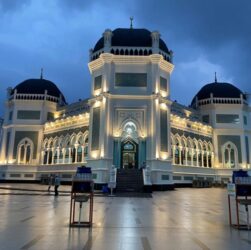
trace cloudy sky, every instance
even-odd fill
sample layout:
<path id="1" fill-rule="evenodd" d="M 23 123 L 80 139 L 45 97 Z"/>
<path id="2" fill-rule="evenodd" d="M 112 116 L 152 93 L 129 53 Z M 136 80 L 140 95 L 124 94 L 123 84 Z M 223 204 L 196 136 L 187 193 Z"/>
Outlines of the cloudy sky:
<path id="1" fill-rule="evenodd" d="M 7 87 L 13 87 L 25 79 L 40 77 L 40 67 L 44 67 L 44 77 L 56 83 L 63 93 L 69 103 L 88 97 L 90 92 L 90 77 L 87 66 L 89 54 L 89 49 L 94 47 L 95 43 L 100 37 L 106 28 L 114 29 L 119 27 L 126 28 L 130 25 L 129 17 L 134 16 L 134 28 L 147 28 L 151 30 L 158 30 L 169 48 L 174 51 L 174 60 L 175 68 L 171 80 L 171 96 L 173 100 L 177 100 L 181 103 L 188 105 L 193 97 L 204 84 L 214 81 L 214 71 L 217 71 L 218 81 L 225 81 L 233 83 L 244 91 L 251 93 L 251 1 L 247 0 L 155 0 L 124 0 L 120 1 L 112 0 L 95 0 L 91 1 L 79 0 L 0 0 L 0 116 L 3 115 Z"/>

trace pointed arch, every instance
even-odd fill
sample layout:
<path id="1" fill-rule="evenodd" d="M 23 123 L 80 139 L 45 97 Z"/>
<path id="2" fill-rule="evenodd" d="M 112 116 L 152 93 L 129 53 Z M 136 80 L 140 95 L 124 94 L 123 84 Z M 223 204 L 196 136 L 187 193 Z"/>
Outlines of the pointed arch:
<path id="1" fill-rule="evenodd" d="M 17 156 L 18 160 L 17 159 L 18 164 L 31 164 L 32 162 L 34 147 L 33 141 L 30 138 L 26 137 L 19 142 L 19 143 L 17 147 L 18 157 Z"/>
<path id="2" fill-rule="evenodd" d="M 74 145 L 76 142 L 76 138 L 77 138 L 75 133 L 73 133 L 70 138 L 70 145 L 74 147 Z"/>
<path id="3" fill-rule="evenodd" d="M 229 141 L 226 142 L 226 143 L 222 145 L 221 149 L 222 157 L 223 167 L 230 168 L 237 168 L 239 164 L 239 159 L 238 150 L 236 146 L 233 142 Z"/>

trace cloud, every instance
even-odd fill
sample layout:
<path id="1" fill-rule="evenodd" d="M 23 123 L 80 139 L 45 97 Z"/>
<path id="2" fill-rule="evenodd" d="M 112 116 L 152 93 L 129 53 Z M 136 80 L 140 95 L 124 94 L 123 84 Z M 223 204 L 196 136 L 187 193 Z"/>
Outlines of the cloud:
<path id="1" fill-rule="evenodd" d="M 174 59 L 175 69 L 171 79 L 171 96 L 184 104 L 189 104 L 196 92 L 204 84 L 213 80 L 215 71 L 217 71 L 219 80 L 229 80 L 245 91 L 251 92 L 250 85 L 251 73 L 249 69 L 251 62 L 251 35 L 250 31 L 251 15 L 251 2 L 247 0 L 232 1 L 224 0 L 203 1 L 199 0 L 166 0 L 158 1 L 150 0 L 146 1 L 140 0 L 135 1 L 131 0 L 120 1 L 110 0 L 85 1 L 81 0 L 57 0 L 53 1 L 35 0 L 0 0 L 0 101 L 3 102 L 5 98 L 5 89 L 9 86 L 14 86 L 25 79 L 39 76 L 41 67 L 44 67 L 45 77 L 56 83 L 65 95 L 69 103 L 90 96 L 90 76 L 87 66 L 89 55 L 89 49 L 93 47 L 106 28 L 129 27 L 129 17 L 134 15 L 134 27 L 160 31 L 162 38 L 174 52 Z M 0 106 L 0 116 L 3 111 L 4 106 Z"/>
<path id="2" fill-rule="evenodd" d="M 4 12 L 3 13 L 15 11 L 20 9 L 21 8 L 25 7 L 31 0 L 20 0 L 22 1 L 18 0 L 0 0 L 0 11 Z"/>

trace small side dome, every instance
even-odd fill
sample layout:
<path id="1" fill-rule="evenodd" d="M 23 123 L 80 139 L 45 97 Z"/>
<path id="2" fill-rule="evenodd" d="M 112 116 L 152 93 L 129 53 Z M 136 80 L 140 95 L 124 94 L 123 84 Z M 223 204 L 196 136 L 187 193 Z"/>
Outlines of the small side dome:
<path id="1" fill-rule="evenodd" d="M 14 94 L 15 89 L 18 95 L 19 94 L 45 94 L 46 89 L 47 91 L 47 95 L 48 95 L 59 98 L 61 97 L 63 103 L 67 103 L 66 102 L 64 95 L 62 93 L 54 83 L 48 80 L 41 78 L 39 79 L 29 79 L 24 81 L 19 84 L 13 89 L 11 94 Z"/>
<path id="2" fill-rule="evenodd" d="M 212 93 L 214 98 L 241 98 L 241 94 L 242 95 L 244 100 L 246 100 L 246 96 L 245 95 L 240 89 L 229 83 L 221 82 L 216 82 L 218 81 L 211 83 L 207 84 L 201 88 L 197 94 L 194 97 L 191 103 L 191 106 L 194 107 L 196 106 L 196 98 L 199 102 L 201 100 L 210 98 Z"/>

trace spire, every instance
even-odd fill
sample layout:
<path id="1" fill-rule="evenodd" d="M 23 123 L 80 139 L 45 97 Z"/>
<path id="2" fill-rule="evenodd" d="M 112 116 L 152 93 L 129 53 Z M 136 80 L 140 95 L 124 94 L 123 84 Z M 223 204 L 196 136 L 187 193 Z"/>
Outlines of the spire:
<path id="1" fill-rule="evenodd" d="M 130 29 L 133 29 L 133 19 L 135 18 L 131 17 L 130 18 Z"/>
<path id="2" fill-rule="evenodd" d="M 217 73 L 215 71 L 215 83 L 217 83 Z"/>
<path id="3" fill-rule="evenodd" d="M 43 79 L 43 68 L 41 68 L 40 80 L 41 79 Z"/>

